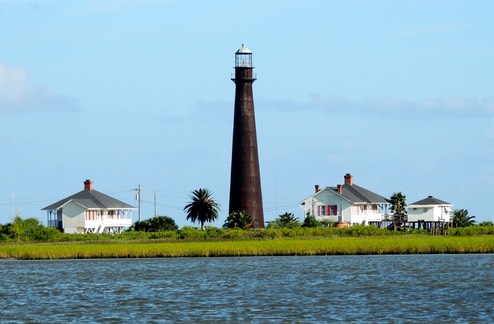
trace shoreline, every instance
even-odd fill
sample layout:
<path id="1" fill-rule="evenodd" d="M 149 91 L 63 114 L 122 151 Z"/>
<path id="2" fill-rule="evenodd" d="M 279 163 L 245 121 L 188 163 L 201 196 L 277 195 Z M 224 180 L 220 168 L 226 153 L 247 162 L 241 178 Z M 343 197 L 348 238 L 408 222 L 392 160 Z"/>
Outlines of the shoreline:
<path id="1" fill-rule="evenodd" d="M 163 258 L 186 257 L 228 257 L 251 256 L 288 256 L 331 255 L 375 255 L 398 254 L 455 254 L 494 253 L 494 236 L 447 237 L 441 236 L 412 236 L 362 237 L 340 237 L 321 239 L 306 238 L 255 240 L 205 241 L 130 241 L 99 243 L 89 242 L 10 244 L 0 245 L 0 259 L 37 260 L 76 259 L 127 258 Z"/>

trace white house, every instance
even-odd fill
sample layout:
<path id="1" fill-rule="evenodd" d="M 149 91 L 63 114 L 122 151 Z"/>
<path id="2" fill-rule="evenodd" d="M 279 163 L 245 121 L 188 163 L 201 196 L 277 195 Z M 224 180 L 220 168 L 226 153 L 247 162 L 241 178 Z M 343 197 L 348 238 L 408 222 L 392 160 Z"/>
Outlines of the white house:
<path id="1" fill-rule="evenodd" d="M 64 233 L 86 233 L 121 232 L 121 230 L 132 225 L 132 210 L 137 209 L 132 206 L 93 189 L 91 180 L 84 181 L 84 190 L 57 202 L 42 209 L 47 211 L 48 222 L 48 226 L 56 227 Z"/>
<path id="2" fill-rule="evenodd" d="M 453 205 L 449 203 L 433 197 L 434 196 L 429 196 L 426 198 L 418 201 L 414 203 L 407 206 L 408 222 L 426 221 L 427 222 L 451 222 L 452 215 L 451 211 Z"/>
<path id="3" fill-rule="evenodd" d="M 304 215 L 314 215 L 317 220 L 322 221 L 330 221 L 352 225 L 362 224 L 367 225 L 371 222 L 380 222 L 386 218 L 390 204 L 386 198 L 353 183 L 353 176 L 347 173 L 344 177 L 344 184 L 339 184 L 335 187 L 326 187 L 321 190 L 317 184 L 315 187 L 315 193 L 310 196 L 301 202 L 301 206 L 304 210 Z"/>

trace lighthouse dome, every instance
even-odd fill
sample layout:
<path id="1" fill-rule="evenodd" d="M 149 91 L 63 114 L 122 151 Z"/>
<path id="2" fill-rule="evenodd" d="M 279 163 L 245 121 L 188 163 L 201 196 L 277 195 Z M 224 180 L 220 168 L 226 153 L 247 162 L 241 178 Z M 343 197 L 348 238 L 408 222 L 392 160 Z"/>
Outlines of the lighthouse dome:
<path id="1" fill-rule="evenodd" d="M 246 47 L 245 43 L 242 43 L 242 44 L 241 48 L 237 50 L 236 54 L 252 54 L 252 51 L 250 49 Z"/>

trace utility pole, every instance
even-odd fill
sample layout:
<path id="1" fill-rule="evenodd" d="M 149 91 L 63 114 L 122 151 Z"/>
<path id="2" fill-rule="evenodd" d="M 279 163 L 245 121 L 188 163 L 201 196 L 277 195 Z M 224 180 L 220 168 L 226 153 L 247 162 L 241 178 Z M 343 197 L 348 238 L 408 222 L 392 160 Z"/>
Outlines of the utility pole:
<path id="1" fill-rule="evenodd" d="M 11 201 L 12 207 L 11 207 L 12 209 L 12 219 L 14 219 L 15 215 L 15 190 L 13 190 L 12 195 L 12 203 Z"/>
<path id="2" fill-rule="evenodd" d="M 138 185 L 136 191 L 136 199 L 138 203 L 138 220 L 140 223 L 141 219 L 141 187 L 142 186 Z"/>
<path id="3" fill-rule="evenodd" d="M 154 192 L 154 217 L 158 216 L 157 215 L 157 195 L 155 190 Z"/>
<path id="4" fill-rule="evenodd" d="M 276 213 L 275 218 L 278 217 L 278 185 L 277 178 L 275 178 L 275 192 L 276 208 Z"/>

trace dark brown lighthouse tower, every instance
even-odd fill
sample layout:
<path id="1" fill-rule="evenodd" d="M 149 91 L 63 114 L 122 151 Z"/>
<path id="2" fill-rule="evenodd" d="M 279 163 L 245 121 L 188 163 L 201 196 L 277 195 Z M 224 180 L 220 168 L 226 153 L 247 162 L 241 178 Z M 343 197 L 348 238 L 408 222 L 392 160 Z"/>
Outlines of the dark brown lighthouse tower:
<path id="1" fill-rule="evenodd" d="M 237 211 L 243 211 L 252 217 L 253 221 L 253 227 L 264 227 L 264 219 L 259 165 L 257 141 L 252 84 L 256 79 L 253 72 L 252 57 L 252 53 L 243 43 L 242 46 L 235 54 L 235 77 L 231 79 L 236 83 L 234 114 L 234 118 L 231 171 L 230 198 L 229 213 Z"/>

